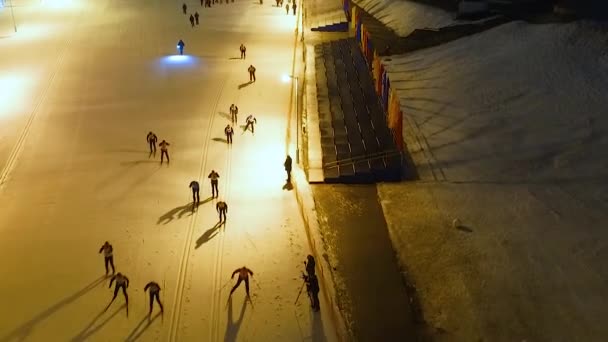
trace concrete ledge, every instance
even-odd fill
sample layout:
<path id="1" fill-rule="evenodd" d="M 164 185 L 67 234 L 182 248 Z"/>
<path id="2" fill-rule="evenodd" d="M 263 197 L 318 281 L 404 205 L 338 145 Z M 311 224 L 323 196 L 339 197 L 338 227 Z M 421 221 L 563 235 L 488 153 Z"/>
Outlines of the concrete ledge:
<path id="1" fill-rule="evenodd" d="M 324 174 L 322 166 L 322 159 L 321 136 L 319 122 L 318 105 L 316 80 L 315 51 L 314 46 L 307 44 L 306 51 L 306 90 L 306 101 L 305 105 L 306 115 L 306 123 L 308 139 L 308 144 L 307 148 L 308 154 L 308 181 L 312 183 L 320 183 L 324 182 Z"/>
<path id="2" fill-rule="evenodd" d="M 348 333 L 344 319 L 336 301 L 337 296 L 335 284 L 330 270 L 327 268 L 331 267 L 323 256 L 327 254 L 321 238 L 316 210 L 311 188 L 302 169 L 296 168 L 292 174 L 292 177 L 297 200 L 304 224 L 312 253 L 316 260 L 317 271 L 317 275 L 322 286 L 323 293 L 327 302 L 331 307 L 332 319 L 336 328 L 337 340 L 346 342 L 352 340 Z"/>

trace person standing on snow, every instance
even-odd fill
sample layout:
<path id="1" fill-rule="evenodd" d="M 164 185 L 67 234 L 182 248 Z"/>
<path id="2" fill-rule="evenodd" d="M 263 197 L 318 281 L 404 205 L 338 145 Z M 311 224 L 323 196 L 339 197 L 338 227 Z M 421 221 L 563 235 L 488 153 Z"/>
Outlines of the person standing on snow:
<path id="1" fill-rule="evenodd" d="M 171 162 L 170 161 L 168 151 L 168 147 L 170 144 L 164 140 L 159 144 L 159 145 L 161 149 L 161 164 L 162 164 L 164 160 L 163 158 L 165 155 L 167 159 L 167 163 Z"/>
<path id="2" fill-rule="evenodd" d="M 222 223 L 222 222 L 225 223 L 226 221 L 226 216 L 228 207 L 225 201 L 219 201 L 216 205 L 216 209 L 219 215 L 219 222 Z"/>
<path id="3" fill-rule="evenodd" d="M 230 107 L 231 120 L 234 124 L 235 123 L 239 120 L 237 120 L 238 111 L 238 107 L 234 104 L 233 103 Z"/>
<path id="4" fill-rule="evenodd" d="M 191 27 L 194 27 L 195 25 L 195 19 L 193 15 L 191 14 L 189 18 L 190 24 L 191 22 Z"/>
<path id="5" fill-rule="evenodd" d="M 113 247 L 107 240 L 101 247 L 99 250 L 99 253 L 104 253 L 104 262 L 105 266 L 106 276 L 108 275 L 109 270 L 108 266 L 110 265 L 112 269 L 112 276 L 115 272 L 115 268 L 113 258 Z"/>
<path id="6" fill-rule="evenodd" d="M 212 170 L 208 177 L 211 181 L 212 194 L 212 198 L 215 198 L 219 196 L 218 182 L 219 180 L 220 175 L 214 170 Z"/>
<path id="7" fill-rule="evenodd" d="M 185 43 L 180 39 L 177 45 L 178 48 L 180 52 L 180 55 L 183 55 L 184 47 L 185 47 Z"/>
<path id="8" fill-rule="evenodd" d="M 116 298 L 119 290 L 122 289 L 123 295 L 124 295 L 127 307 L 127 316 L 128 314 L 128 296 L 126 290 L 128 288 L 129 284 L 129 280 L 126 276 L 119 272 L 111 278 L 109 286 L 110 289 L 115 280 L 116 282 L 113 298 L 106 308 L 106 311 Z"/>
<path id="9" fill-rule="evenodd" d="M 227 144 L 232 144 L 232 137 L 234 133 L 234 131 L 232 127 L 228 124 L 225 128 L 225 133 L 227 140 Z"/>
<path id="10" fill-rule="evenodd" d="M 306 262 L 305 260 L 304 262 L 308 276 L 314 276 L 315 274 L 315 267 L 316 263 L 314 257 L 311 255 L 309 255 L 308 254 Z"/>
<path id="11" fill-rule="evenodd" d="M 150 131 L 147 136 L 147 142 L 149 143 L 150 153 L 151 154 L 156 154 L 156 143 L 158 139 L 156 135 L 152 132 Z"/>
<path id="12" fill-rule="evenodd" d="M 316 275 L 303 275 L 304 280 L 307 288 L 307 292 L 311 302 L 311 306 L 313 309 L 313 311 L 320 311 L 320 305 L 319 301 L 318 294 L 320 290 L 318 280 Z"/>
<path id="13" fill-rule="evenodd" d="M 256 68 L 252 65 L 250 65 L 248 69 L 250 80 L 250 82 L 255 82 L 256 80 L 255 71 L 256 73 Z"/>
<path id="14" fill-rule="evenodd" d="M 286 180 L 289 184 L 291 181 L 292 161 L 292 159 L 288 154 L 287 156 L 284 163 L 284 167 L 287 174 L 287 180 Z"/>
<path id="15" fill-rule="evenodd" d="M 195 12 L 194 16 L 196 25 L 199 25 L 199 16 L 198 12 Z"/>
<path id="16" fill-rule="evenodd" d="M 238 280 L 231 290 L 229 296 L 231 296 L 236 289 L 240 285 L 242 281 L 246 281 L 245 282 L 246 293 L 248 298 L 250 297 L 249 290 L 249 276 L 250 274 L 253 278 L 254 273 L 249 269 L 245 266 L 242 267 L 237 269 L 232 273 L 231 279 L 233 279 L 234 275 L 238 273 Z"/>
<path id="17" fill-rule="evenodd" d="M 286 4 L 286 8 L 285 6 L 286 10 L 286 13 L 288 16 L 289 12 L 289 6 L 290 8 L 289 4 Z"/>
<path id="18" fill-rule="evenodd" d="M 241 59 L 245 59 L 246 57 L 246 48 L 243 43 L 242 45 L 241 43 L 239 50 L 240 48 L 241 58 Z"/>
<path id="19" fill-rule="evenodd" d="M 187 6 L 184 2 L 182 6 L 183 13 L 184 15 L 187 14 Z"/>
<path id="20" fill-rule="evenodd" d="M 160 290 L 161 290 L 160 286 L 156 282 L 152 281 L 145 286 L 144 291 L 145 293 L 148 289 L 149 291 L 149 306 L 150 306 L 148 315 L 152 315 L 151 314 L 153 310 L 154 299 L 156 299 L 156 301 L 160 307 L 161 313 L 163 313 L 164 309 L 159 297 Z"/>
<path id="21" fill-rule="evenodd" d="M 253 115 L 249 115 L 246 119 L 246 125 L 244 131 L 247 131 L 249 127 L 251 127 L 252 135 L 254 132 L 254 125 L 257 124 L 257 120 Z"/>
<path id="22" fill-rule="evenodd" d="M 197 204 L 200 203 L 199 188 L 199 183 L 196 181 L 191 181 L 191 182 L 189 185 L 190 189 L 191 187 L 193 198 L 193 204 Z"/>
<path id="23" fill-rule="evenodd" d="M 292 6 L 293 13 L 294 17 L 296 14 L 296 10 L 297 6 L 295 2 L 295 0 Z"/>

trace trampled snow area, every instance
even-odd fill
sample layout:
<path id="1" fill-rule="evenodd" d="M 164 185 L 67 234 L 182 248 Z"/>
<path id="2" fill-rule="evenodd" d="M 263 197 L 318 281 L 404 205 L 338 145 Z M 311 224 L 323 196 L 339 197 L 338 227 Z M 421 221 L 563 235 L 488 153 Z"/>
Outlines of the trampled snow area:
<path id="1" fill-rule="evenodd" d="M 605 43 L 608 31 L 605 25 L 582 21 L 564 24 L 533 25 L 522 22 L 512 22 L 484 32 L 436 47 L 386 59 L 392 86 L 398 91 L 405 119 L 404 137 L 422 178 L 420 182 L 380 185 L 379 190 L 393 242 L 409 278 L 416 284 L 425 318 L 438 338 L 448 341 L 602 341 L 608 336 L 606 323 L 608 294 L 608 231 L 608 115 L 608 49 Z M 452 226 L 455 218 L 461 222 L 459 227 Z"/>
<path id="2" fill-rule="evenodd" d="M 285 178 L 283 163 L 286 154 L 291 85 L 282 83 L 281 76 L 292 71 L 295 17 L 271 5 L 242 0 L 203 9 L 196 1 L 188 1 L 189 13 L 199 11 L 201 25 L 193 29 L 181 9 L 181 2 L 45 0 L 14 8 L 19 32 L 13 34 L 10 13 L 0 8 L 0 181 L 0 244 L 1 276 L 0 341 L 301 341 L 335 341 L 334 330 L 321 295 L 321 313 L 312 313 L 305 292 L 294 305 L 302 281 L 300 277 L 309 247 L 294 193 L 283 189 Z M 102 312 L 112 297 L 98 250 L 106 239 L 114 245 L 116 269 L 130 277 L 128 318 L 122 293 L 107 311 Z M 228 302 L 232 270 L 245 265 L 255 272 L 251 285 L 253 305 L 245 302 L 244 284 L 234 293 L 232 302 Z M 220 173 L 220 198 L 228 202 L 228 222 L 220 227 L 207 176 L 212 168 Z M 161 284 L 165 313 L 160 317 L 157 307 L 148 321 L 148 298 L 142 289 L 151 279 Z M 160 153 L 149 155 L 145 137 L 150 130 L 169 142 L 170 165 L 159 163 Z M 231 121 L 227 110 L 232 102 L 241 108 L 233 146 L 227 147 L 222 129 Z M 200 180 L 202 204 L 193 211 L 189 181 Z M 255 135 L 242 129 L 246 115 L 255 114 L 258 120 Z M 257 66 L 257 82 L 248 85 L 247 66 Z M 181 38 L 186 42 L 186 56 L 176 56 L 176 42 Z M 239 60 L 239 44 L 247 45 L 247 60 Z"/>

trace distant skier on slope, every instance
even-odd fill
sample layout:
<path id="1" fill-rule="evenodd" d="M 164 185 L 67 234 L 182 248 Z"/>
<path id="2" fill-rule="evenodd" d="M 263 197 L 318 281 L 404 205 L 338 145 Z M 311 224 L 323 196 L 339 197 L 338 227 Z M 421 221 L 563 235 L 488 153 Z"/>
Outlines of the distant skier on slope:
<path id="1" fill-rule="evenodd" d="M 161 313 L 163 313 L 164 309 L 162 304 L 159 298 L 159 294 L 161 289 L 159 285 L 155 282 L 151 281 L 145 286 L 144 291 L 145 293 L 148 289 L 149 291 L 149 307 L 150 305 L 149 312 L 148 316 L 152 313 L 153 309 L 154 299 L 156 299 L 156 301 L 160 307 Z"/>
<path id="2" fill-rule="evenodd" d="M 107 276 L 109 272 L 109 270 L 108 266 L 110 265 L 112 269 L 112 274 L 116 273 L 115 272 L 115 268 L 113 258 L 113 247 L 107 240 L 101 247 L 99 250 L 99 253 L 104 253 L 104 260 L 106 275 Z"/>
<path id="3" fill-rule="evenodd" d="M 199 203 L 200 203 L 200 199 L 199 192 L 200 187 L 198 182 L 193 180 L 193 181 L 190 182 L 189 187 L 191 188 L 192 192 L 193 200 L 193 204 L 195 205 Z"/>
<path id="4" fill-rule="evenodd" d="M 150 131 L 147 136 L 147 141 L 149 144 L 150 151 L 150 155 L 155 154 L 156 154 L 157 147 L 156 149 L 156 143 L 158 139 L 156 135 L 151 131 Z"/>
<path id="5" fill-rule="evenodd" d="M 228 207 L 226 202 L 222 201 L 219 201 L 216 205 L 216 209 L 219 215 L 219 222 L 222 223 L 222 222 L 225 223 L 226 221 L 226 216 Z"/>
<path id="6" fill-rule="evenodd" d="M 237 269 L 232 273 L 231 279 L 233 279 L 235 274 L 239 275 L 237 283 L 234 285 L 230 292 L 230 297 L 234 291 L 238 288 L 242 281 L 246 281 L 245 282 L 246 293 L 248 298 L 250 297 L 249 290 L 249 275 L 253 276 L 254 275 L 253 271 L 249 269 L 245 266 L 242 267 Z"/>
<path id="7" fill-rule="evenodd" d="M 105 310 L 107 310 L 116 298 L 119 290 L 122 289 L 123 295 L 124 295 L 127 307 L 127 316 L 128 314 L 128 296 L 126 290 L 128 288 L 129 284 L 129 280 L 126 276 L 119 272 L 111 278 L 109 286 L 110 289 L 115 280 L 116 282 L 113 298 L 106 308 Z"/>

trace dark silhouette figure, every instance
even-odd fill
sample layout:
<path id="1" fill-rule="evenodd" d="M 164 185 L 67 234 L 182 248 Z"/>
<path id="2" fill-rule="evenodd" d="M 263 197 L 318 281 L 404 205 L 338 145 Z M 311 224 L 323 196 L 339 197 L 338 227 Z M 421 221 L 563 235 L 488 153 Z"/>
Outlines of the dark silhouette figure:
<path id="1" fill-rule="evenodd" d="M 229 125 L 228 124 L 225 128 L 225 134 L 227 139 L 227 143 L 230 144 L 232 144 L 232 139 L 234 132 L 233 128 Z"/>
<path id="2" fill-rule="evenodd" d="M 242 45 L 241 43 L 239 50 L 240 48 L 241 58 L 242 59 L 246 59 L 246 48 L 243 43 Z"/>
<path id="3" fill-rule="evenodd" d="M 244 266 L 243 267 L 236 269 L 232 274 L 231 279 L 233 279 L 234 275 L 238 273 L 238 281 L 233 287 L 230 292 L 230 296 L 232 295 L 234 291 L 238 288 L 242 281 L 246 282 L 245 283 L 246 293 L 248 298 L 250 297 L 249 290 L 249 275 L 253 276 L 254 274 L 251 270 Z"/>
<path id="4" fill-rule="evenodd" d="M 244 131 L 247 131 L 251 126 L 251 130 L 253 134 L 254 132 L 254 125 L 257 124 L 257 120 L 253 115 L 249 115 L 246 119 L 246 125 Z"/>
<path id="5" fill-rule="evenodd" d="M 305 260 L 304 262 L 308 276 L 315 276 L 315 269 L 316 263 L 314 257 L 311 255 L 309 255 L 308 254 L 306 262 Z"/>
<path id="6" fill-rule="evenodd" d="M 183 55 L 184 47 L 185 47 L 185 43 L 180 39 L 177 45 L 178 49 L 179 49 L 180 55 Z"/>
<path id="7" fill-rule="evenodd" d="M 291 182 L 292 161 L 292 159 L 288 154 L 287 156 L 284 163 L 284 167 L 287 174 L 287 180 L 286 180 L 288 183 Z"/>
<path id="8" fill-rule="evenodd" d="M 289 6 L 290 8 L 289 4 L 286 4 L 286 8 L 285 6 L 286 10 L 286 13 L 288 16 L 289 12 Z"/>
<path id="9" fill-rule="evenodd" d="M 192 28 L 193 27 L 195 26 L 195 19 L 193 15 L 191 14 L 189 18 Z"/>
<path id="10" fill-rule="evenodd" d="M 199 25 L 199 16 L 198 12 L 195 12 L 194 16 L 196 25 Z"/>
<path id="11" fill-rule="evenodd" d="M 159 285 L 155 282 L 151 281 L 145 286 L 144 291 L 144 292 L 148 290 L 149 290 L 149 315 L 152 313 L 154 300 L 154 298 L 160 307 L 161 313 L 163 313 L 164 309 L 159 297 L 159 294 L 161 289 Z"/>
<path id="12" fill-rule="evenodd" d="M 191 181 L 191 183 L 189 185 L 190 189 L 191 187 L 193 198 L 193 204 L 197 204 L 200 203 L 199 189 L 200 189 L 199 183 L 196 181 Z"/>
<path id="13" fill-rule="evenodd" d="M 183 13 L 184 15 L 187 14 L 187 6 L 184 2 L 182 6 Z"/>
<path id="14" fill-rule="evenodd" d="M 297 6 L 295 2 L 295 0 L 292 7 L 294 17 L 296 14 L 296 10 Z"/>
<path id="15" fill-rule="evenodd" d="M 227 204 L 223 201 L 219 201 L 216 205 L 216 209 L 219 215 L 219 221 L 220 223 L 224 222 L 225 224 L 226 220 L 226 216 L 228 208 Z"/>
<path id="16" fill-rule="evenodd" d="M 217 198 L 219 195 L 218 183 L 220 175 L 214 170 L 212 170 L 208 177 L 211 181 L 212 194 L 212 198 Z"/>
<path id="17" fill-rule="evenodd" d="M 156 149 L 157 151 L 156 144 L 156 143 L 158 139 L 156 135 L 152 132 L 150 131 L 147 136 L 147 142 L 149 143 L 150 153 L 151 154 L 156 154 Z"/>
<path id="18" fill-rule="evenodd" d="M 237 106 L 234 104 L 233 103 L 230 107 L 231 120 L 234 124 L 235 123 L 238 121 L 238 106 Z"/>
<path id="19" fill-rule="evenodd" d="M 113 297 L 111 301 L 108 305 L 105 310 L 107 310 L 116 298 L 119 290 L 122 289 L 123 295 L 124 295 L 127 307 L 127 316 L 128 314 L 128 295 L 126 291 L 129 285 L 129 280 L 126 276 L 119 272 L 111 278 L 109 286 L 110 289 L 115 280 L 116 284 Z"/>
<path id="20" fill-rule="evenodd" d="M 318 281 L 316 275 L 303 275 L 304 280 L 306 284 L 307 292 L 311 302 L 311 306 L 315 312 L 320 310 L 320 305 L 318 295 L 320 291 Z"/>
<path id="21" fill-rule="evenodd" d="M 99 253 L 104 253 L 104 260 L 106 275 L 107 276 L 109 272 L 109 270 L 108 266 L 110 265 L 112 269 L 112 274 L 116 273 L 115 272 L 115 268 L 113 258 L 113 247 L 107 240 L 101 247 L 99 251 Z"/>
<path id="22" fill-rule="evenodd" d="M 170 161 L 168 151 L 168 147 L 170 144 L 164 140 L 159 144 L 159 145 L 161 149 L 161 164 L 162 164 L 164 160 L 164 156 L 166 156 L 168 164 Z"/>
<path id="23" fill-rule="evenodd" d="M 252 65 L 250 65 L 248 69 L 250 80 L 250 82 L 255 82 L 256 80 L 255 71 L 256 73 L 256 68 Z"/>

